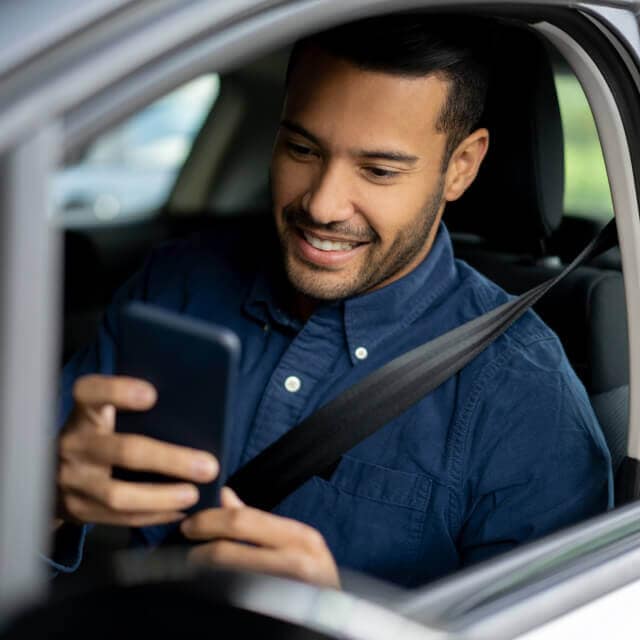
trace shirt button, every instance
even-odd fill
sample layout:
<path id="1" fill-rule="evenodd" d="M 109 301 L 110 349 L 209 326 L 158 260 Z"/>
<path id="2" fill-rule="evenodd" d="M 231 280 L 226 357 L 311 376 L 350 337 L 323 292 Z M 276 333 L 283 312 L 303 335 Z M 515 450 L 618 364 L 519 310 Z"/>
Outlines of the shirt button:
<path id="1" fill-rule="evenodd" d="M 359 360 L 365 360 L 368 356 L 368 352 L 366 348 L 361 346 L 362 347 L 358 347 L 355 351 L 355 357 Z"/>
<path id="2" fill-rule="evenodd" d="M 294 376 L 290 376 L 285 380 L 284 385 L 286 390 L 293 393 L 298 392 L 301 387 L 301 381 L 298 377 Z"/>

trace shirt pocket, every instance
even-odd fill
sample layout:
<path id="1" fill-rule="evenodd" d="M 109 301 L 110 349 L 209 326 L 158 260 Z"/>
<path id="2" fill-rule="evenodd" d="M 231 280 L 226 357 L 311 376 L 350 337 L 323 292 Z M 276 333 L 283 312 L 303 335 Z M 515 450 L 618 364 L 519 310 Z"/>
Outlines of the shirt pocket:
<path id="1" fill-rule="evenodd" d="M 313 517 L 332 551 L 339 566 L 347 567 L 399 583 L 410 584 L 422 558 L 423 529 L 432 489 L 432 480 L 425 475 L 396 470 L 368 463 L 345 455 L 328 481 L 315 476 L 312 481 L 320 497 Z"/>

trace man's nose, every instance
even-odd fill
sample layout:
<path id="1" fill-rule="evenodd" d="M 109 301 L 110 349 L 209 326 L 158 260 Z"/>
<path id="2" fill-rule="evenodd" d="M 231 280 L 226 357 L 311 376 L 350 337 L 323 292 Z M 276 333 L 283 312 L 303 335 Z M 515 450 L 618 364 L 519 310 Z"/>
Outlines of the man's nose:
<path id="1" fill-rule="evenodd" d="M 329 164 L 323 170 L 303 197 L 302 204 L 304 208 L 318 224 L 328 224 L 349 219 L 355 213 L 351 198 L 352 190 L 346 168 Z"/>

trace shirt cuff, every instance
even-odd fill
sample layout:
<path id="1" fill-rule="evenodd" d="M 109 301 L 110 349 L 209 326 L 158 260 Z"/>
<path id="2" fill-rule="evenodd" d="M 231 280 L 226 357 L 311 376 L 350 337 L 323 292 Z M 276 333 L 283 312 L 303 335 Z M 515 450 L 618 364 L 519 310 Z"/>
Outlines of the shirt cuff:
<path id="1" fill-rule="evenodd" d="M 85 539 L 87 533 L 89 529 L 89 525 L 78 525 L 70 523 L 64 523 L 55 532 L 52 552 L 50 556 L 39 554 L 45 560 L 55 572 L 70 573 L 78 569 L 82 559 Z"/>

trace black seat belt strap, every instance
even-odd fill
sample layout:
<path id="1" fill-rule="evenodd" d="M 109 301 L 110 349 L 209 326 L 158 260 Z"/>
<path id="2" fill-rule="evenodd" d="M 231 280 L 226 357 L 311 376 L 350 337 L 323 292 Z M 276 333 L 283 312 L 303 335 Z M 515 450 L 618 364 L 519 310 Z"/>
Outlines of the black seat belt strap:
<path id="1" fill-rule="evenodd" d="M 227 482 L 246 503 L 264 510 L 271 510 L 313 475 L 322 475 L 337 462 L 344 453 L 402 413 L 460 370 L 505 331 L 548 291 L 577 267 L 617 244 L 616 221 L 612 220 L 572 262 L 559 274 L 508 302 L 392 360 L 346 390 L 281 437 L 236 472 Z"/>

